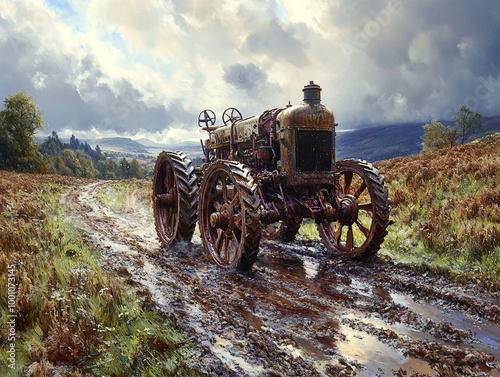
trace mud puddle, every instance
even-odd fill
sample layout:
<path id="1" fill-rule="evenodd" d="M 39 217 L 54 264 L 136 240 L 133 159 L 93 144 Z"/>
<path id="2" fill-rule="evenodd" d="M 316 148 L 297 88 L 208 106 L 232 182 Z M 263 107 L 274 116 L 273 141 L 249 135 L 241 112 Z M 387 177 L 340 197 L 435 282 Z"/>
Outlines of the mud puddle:
<path id="1" fill-rule="evenodd" d="M 105 256 L 108 267 L 128 274 L 129 278 L 147 288 L 158 308 L 172 315 L 180 327 L 189 334 L 194 347 L 191 361 L 203 374 L 218 376 L 499 376 L 500 342 L 500 313 L 498 299 L 470 286 L 462 287 L 437 277 L 399 268 L 379 260 L 366 264 L 333 259 L 318 243 L 304 240 L 291 244 L 262 242 L 258 260 L 251 272 L 244 274 L 215 267 L 204 254 L 198 233 L 192 243 L 162 251 L 156 238 L 150 204 L 131 192 L 130 207 L 119 210 L 103 206 L 97 198 L 97 191 L 113 183 L 102 182 L 93 185 L 83 186 L 67 196 L 73 214 L 87 237 Z"/>

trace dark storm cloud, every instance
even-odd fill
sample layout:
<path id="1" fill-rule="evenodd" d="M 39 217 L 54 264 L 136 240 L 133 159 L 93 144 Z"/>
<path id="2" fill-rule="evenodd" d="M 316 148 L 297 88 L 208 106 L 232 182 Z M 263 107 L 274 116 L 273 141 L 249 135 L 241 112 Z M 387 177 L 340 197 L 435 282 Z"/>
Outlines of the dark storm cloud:
<path id="1" fill-rule="evenodd" d="M 497 1 L 472 2 L 463 0 L 421 1 L 383 0 L 370 1 L 343 1 L 339 6 L 331 8 L 331 21 L 343 31 L 339 43 L 342 56 L 355 70 L 357 80 L 366 81 L 374 90 L 370 93 L 358 93 L 365 112 L 375 117 L 385 111 L 386 118 L 390 118 L 390 108 L 401 105 L 400 110 L 406 109 L 408 117 L 421 118 L 449 116 L 462 102 L 484 113 L 496 113 L 500 110 L 493 104 L 500 96 L 500 88 L 494 89 L 500 80 L 500 8 Z M 494 83 L 485 88 L 483 81 Z"/>
<path id="2" fill-rule="evenodd" d="M 228 67 L 224 69 L 224 74 L 223 78 L 225 82 L 234 86 L 239 89 L 250 90 L 255 88 L 266 82 L 268 76 L 258 67 L 254 63 L 249 63 L 245 65 L 241 64 L 236 64 Z"/>

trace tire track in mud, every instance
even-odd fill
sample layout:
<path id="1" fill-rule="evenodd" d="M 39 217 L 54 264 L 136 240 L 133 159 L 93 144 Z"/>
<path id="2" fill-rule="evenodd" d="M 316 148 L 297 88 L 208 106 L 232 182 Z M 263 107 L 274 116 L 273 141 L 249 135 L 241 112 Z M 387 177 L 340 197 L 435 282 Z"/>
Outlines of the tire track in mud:
<path id="1" fill-rule="evenodd" d="M 393 265 L 378 258 L 370 264 L 332 258 L 317 242 L 301 240 L 293 244 L 262 242 L 258 259 L 252 271 L 246 274 L 214 266 L 205 255 L 197 231 L 192 243 L 167 250 L 161 249 L 155 233 L 151 205 L 140 193 L 132 190 L 127 208 L 117 211 L 103 205 L 97 198 L 97 192 L 115 184 L 107 181 L 80 187 L 67 195 L 66 199 L 86 238 L 102 252 L 108 266 L 148 289 L 157 307 L 174 318 L 179 327 L 188 333 L 194 346 L 190 360 L 203 374 L 217 376 L 484 376 L 500 377 L 500 297 L 482 292 L 474 283 L 464 286 L 449 282 L 444 278 Z"/>

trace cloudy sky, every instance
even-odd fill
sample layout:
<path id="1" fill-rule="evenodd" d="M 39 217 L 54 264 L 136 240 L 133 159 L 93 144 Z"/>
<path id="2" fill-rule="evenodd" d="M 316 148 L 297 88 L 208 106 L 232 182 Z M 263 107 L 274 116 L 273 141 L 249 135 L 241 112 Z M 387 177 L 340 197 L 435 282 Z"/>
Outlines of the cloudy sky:
<path id="1" fill-rule="evenodd" d="M 236 106 L 246 116 L 259 114 L 265 109 L 301 103 L 303 86 L 312 80 L 321 85 L 323 103 L 333 109 L 341 130 L 368 125 L 450 118 L 462 102 L 485 115 L 500 115 L 500 6 L 497 0 L 329 0 L 307 1 L 283 0 L 236 0 L 232 1 L 186 0 L 0 0 L 0 99 L 25 89 L 43 111 L 48 133 L 54 130 L 61 136 L 77 135 L 80 139 L 111 136 L 144 137 L 161 142 L 196 140 L 205 135 L 199 131 L 197 121 L 199 112 L 207 107 L 214 110 L 220 121 L 223 109 Z"/>

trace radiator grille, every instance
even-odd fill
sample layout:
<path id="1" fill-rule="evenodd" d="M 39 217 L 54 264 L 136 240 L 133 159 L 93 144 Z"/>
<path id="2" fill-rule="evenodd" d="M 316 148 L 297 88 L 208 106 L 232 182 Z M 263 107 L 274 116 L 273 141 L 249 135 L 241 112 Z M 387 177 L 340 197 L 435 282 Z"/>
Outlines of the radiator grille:
<path id="1" fill-rule="evenodd" d="M 332 167 L 332 161 L 333 131 L 320 131 L 296 130 L 296 172 L 302 172 L 325 171 L 331 171 Z"/>

